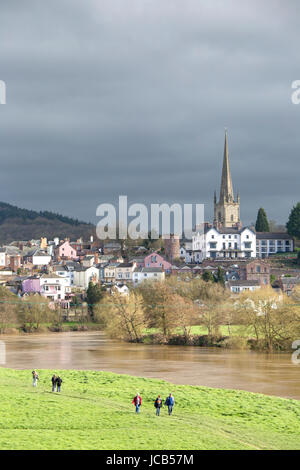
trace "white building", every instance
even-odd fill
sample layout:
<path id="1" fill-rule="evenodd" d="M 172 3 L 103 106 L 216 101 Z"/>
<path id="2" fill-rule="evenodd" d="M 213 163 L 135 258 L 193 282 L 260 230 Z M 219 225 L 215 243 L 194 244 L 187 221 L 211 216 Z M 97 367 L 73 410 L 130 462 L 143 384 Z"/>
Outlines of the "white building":
<path id="1" fill-rule="evenodd" d="M 257 280 L 231 280 L 226 283 L 227 287 L 229 288 L 232 293 L 241 293 L 245 291 L 254 291 L 261 288 L 261 283 Z"/>
<path id="2" fill-rule="evenodd" d="M 55 274 L 66 279 L 69 287 L 73 286 L 74 282 L 74 273 L 73 271 L 68 269 L 66 266 L 61 265 L 57 265 L 53 267 L 53 270 Z"/>
<path id="3" fill-rule="evenodd" d="M 48 254 L 39 250 L 37 250 L 32 256 L 32 264 L 38 266 L 43 266 L 48 265 L 51 261 L 51 255 Z"/>
<path id="4" fill-rule="evenodd" d="M 133 285 L 137 286 L 138 285 L 142 282 L 147 281 L 164 281 L 165 279 L 165 272 L 161 269 L 163 268 L 157 268 L 153 267 L 155 268 L 136 268 L 133 273 L 132 277 L 133 281 Z"/>
<path id="5" fill-rule="evenodd" d="M 199 232 L 192 237 L 192 242 L 188 242 L 185 246 L 181 248 L 181 256 L 185 258 L 186 263 L 199 263 L 208 258 L 217 259 L 256 258 L 256 236 L 255 231 L 248 227 L 245 227 L 241 229 L 229 228 L 218 229 L 214 227 L 206 229 L 203 234 Z"/>
<path id="6" fill-rule="evenodd" d="M 71 289 L 68 285 L 68 280 L 61 277 L 55 274 L 45 274 L 40 277 L 40 281 L 41 295 L 51 300 L 55 301 L 64 300 L 66 296 L 66 294 L 70 293 Z"/>
<path id="7" fill-rule="evenodd" d="M 6 253 L 6 249 L 4 248 L 0 248 L 0 266 L 2 267 L 6 266 L 6 258 L 7 260 Z"/>
<path id="8" fill-rule="evenodd" d="M 277 253 L 286 252 L 294 252 L 294 242 L 292 237 L 286 233 L 264 232 L 256 232 L 256 244 L 257 256 L 263 258 L 273 255 Z"/>
<path id="9" fill-rule="evenodd" d="M 85 267 L 77 268 L 73 271 L 74 277 L 74 286 L 83 289 L 87 289 L 88 287 L 90 282 L 98 283 L 99 279 L 99 269 L 95 267 L 91 266 L 93 267 Z"/>
<path id="10" fill-rule="evenodd" d="M 115 281 L 126 283 L 131 282 L 133 279 L 133 274 L 136 267 L 136 263 L 135 262 L 132 262 L 128 263 L 120 263 L 116 268 L 115 277 Z"/>

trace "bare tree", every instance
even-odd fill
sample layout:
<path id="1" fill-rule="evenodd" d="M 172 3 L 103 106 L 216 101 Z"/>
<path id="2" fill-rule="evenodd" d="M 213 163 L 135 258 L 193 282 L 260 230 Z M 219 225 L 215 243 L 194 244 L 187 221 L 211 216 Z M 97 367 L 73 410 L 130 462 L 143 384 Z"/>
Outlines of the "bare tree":
<path id="1" fill-rule="evenodd" d="M 271 351 L 278 349 L 284 348 L 288 342 L 292 342 L 296 338 L 299 331 L 299 317 L 294 303 L 292 299 L 286 296 L 277 294 L 271 289 L 263 289 L 253 292 L 243 293 L 236 305 L 239 314 L 240 323 L 249 330 L 250 329 L 254 332 L 258 346 Z"/>
<path id="2" fill-rule="evenodd" d="M 128 295 L 126 295 L 115 292 L 111 295 L 106 295 L 101 302 L 97 305 L 96 312 L 100 310 L 105 322 L 105 328 L 108 334 L 112 337 L 120 338 L 135 342 L 140 342 L 146 325 L 143 306 L 143 300 L 140 294 L 133 291 Z"/>

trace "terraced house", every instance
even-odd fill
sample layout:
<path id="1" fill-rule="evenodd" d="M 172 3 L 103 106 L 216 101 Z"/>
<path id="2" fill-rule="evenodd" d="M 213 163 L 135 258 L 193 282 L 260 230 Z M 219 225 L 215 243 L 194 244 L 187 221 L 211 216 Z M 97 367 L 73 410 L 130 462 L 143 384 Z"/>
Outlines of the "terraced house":
<path id="1" fill-rule="evenodd" d="M 133 273 L 136 267 L 136 263 L 132 262 L 130 263 L 120 263 L 116 268 L 116 275 L 115 279 L 116 281 L 120 281 L 126 284 L 132 282 L 133 278 Z"/>

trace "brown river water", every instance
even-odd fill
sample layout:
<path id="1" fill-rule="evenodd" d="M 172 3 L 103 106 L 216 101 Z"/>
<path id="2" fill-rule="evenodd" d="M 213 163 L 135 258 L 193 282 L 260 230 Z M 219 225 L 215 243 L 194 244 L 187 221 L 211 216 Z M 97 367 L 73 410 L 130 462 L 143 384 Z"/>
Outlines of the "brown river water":
<path id="1" fill-rule="evenodd" d="M 130 344 L 107 339 L 102 332 L 69 332 L 43 335 L 13 336 L 1 335 L 0 340 L 5 342 L 6 348 L 6 367 L 18 369 L 79 369 L 101 370 L 162 379 L 178 384 L 202 385 L 214 387 L 245 390 L 284 397 L 300 399 L 300 366 L 292 363 L 290 353 L 269 354 L 246 351 L 236 351 L 220 349 L 195 347 Z"/>

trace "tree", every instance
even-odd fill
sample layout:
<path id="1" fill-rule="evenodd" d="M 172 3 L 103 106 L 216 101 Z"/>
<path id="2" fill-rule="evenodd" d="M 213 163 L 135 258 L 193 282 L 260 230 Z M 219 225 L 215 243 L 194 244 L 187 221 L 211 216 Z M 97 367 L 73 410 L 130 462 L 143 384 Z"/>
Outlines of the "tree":
<path id="1" fill-rule="evenodd" d="M 300 249 L 298 252 L 297 260 L 297 264 L 299 264 L 300 266 Z"/>
<path id="2" fill-rule="evenodd" d="M 91 317 L 94 321 L 94 306 L 102 299 L 104 294 L 105 288 L 93 283 L 94 282 L 89 282 L 89 284 L 88 288 L 86 292 L 86 297 L 88 305 L 88 310 Z"/>
<path id="3" fill-rule="evenodd" d="M 215 282 L 219 283 L 224 286 L 225 286 L 225 274 L 223 269 L 219 266 L 217 272 L 217 273 L 215 277 Z"/>
<path id="4" fill-rule="evenodd" d="M 204 271 L 202 275 L 202 279 L 207 282 L 214 282 L 215 279 L 213 275 L 210 271 Z"/>
<path id="5" fill-rule="evenodd" d="M 143 304 L 143 297 L 137 292 L 133 291 L 128 295 L 121 294 L 115 290 L 111 295 L 107 295 L 103 298 L 102 302 L 98 304 L 101 314 L 104 320 L 105 328 L 109 336 L 122 339 L 133 342 L 140 342 L 146 325 Z"/>
<path id="6" fill-rule="evenodd" d="M 286 225 L 287 230 L 289 234 L 290 235 L 299 239 L 300 237 L 300 202 L 298 202 L 293 208 L 290 213 L 288 221 Z"/>
<path id="7" fill-rule="evenodd" d="M 167 282 L 148 281 L 141 284 L 138 289 L 142 296 L 147 322 L 149 326 L 160 330 L 165 339 L 167 339 L 178 325 L 177 316 L 177 296 Z"/>
<path id="8" fill-rule="evenodd" d="M 258 232 L 268 232 L 270 231 L 269 224 L 265 210 L 262 208 L 260 208 L 257 215 L 257 218 L 255 226 L 255 230 Z"/>
<path id="9" fill-rule="evenodd" d="M 18 319 L 24 331 L 31 331 L 38 330 L 42 323 L 46 323 L 53 318 L 53 311 L 50 310 L 49 305 L 49 301 L 45 298 L 37 295 L 33 295 L 25 298 L 18 304 L 18 309 L 17 313 Z"/>
<path id="10" fill-rule="evenodd" d="M 239 323 L 250 332 L 254 333 L 258 347 L 272 351 L 276 349 L 284 348 L 296 338 L 299 332 L 299 319 L 293 299 L 274 293 L 273 288 L 263 289 L 252 292 L 247 292 L 242 294 L 239 301 L 236 305 L 237 310 L 240 312 Z"/>
<path id="11" fill-rule="evenodd" d="M 207 328 L 208 334 L 210 336 L 217 335 L 220 326 L 228 323 L 228 304 L 229 292 L 225 290 L 223 286 L 219 283 L 211 284 L 209 282 L 205 293 L 200 300 L 199 305 L 199 323 L 203 325 Z"/>

